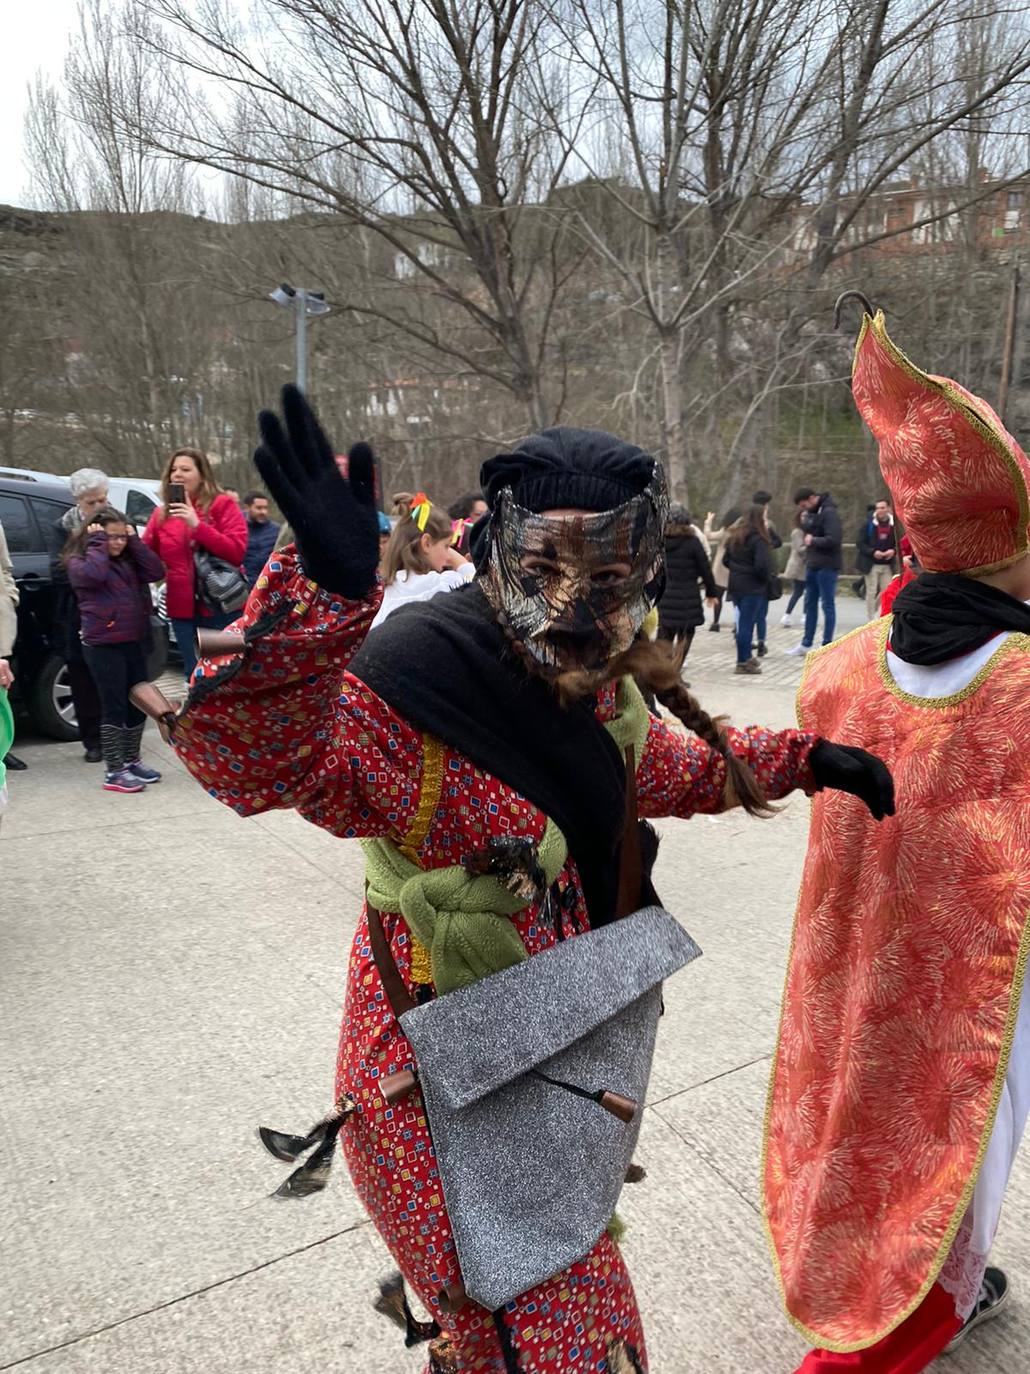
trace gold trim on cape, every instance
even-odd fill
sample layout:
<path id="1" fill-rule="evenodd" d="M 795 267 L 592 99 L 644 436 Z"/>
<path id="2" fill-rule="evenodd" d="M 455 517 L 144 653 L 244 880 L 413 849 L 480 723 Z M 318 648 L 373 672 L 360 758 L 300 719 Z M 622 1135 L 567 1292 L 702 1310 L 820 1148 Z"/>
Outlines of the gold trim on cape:
<path id="1" fill-rule="evenodd" d="M 942 709 L 959 704 L 973 695 L 980 689 L 1000 664 L 1001 660 L 1011 654 L 1030 652 L 1030 636 L 1017 632 L 1009 632 L 969 683 L 958 692 L 948 696 L 930 698 L 918 696 L 905 691 L 894 679 L 887 661 L 887 645 L 893 616 L 883 617 L 886 623 L 878 638 L 876 653 L 876 667 L 882 682 L 890 694 L 910 705 L 927 709 Z"/>
<path id="2" fill-rule="evenodd" d="M 783 1011 L 786 1001 L 787 979 L 781 1001 L 781 1019 L 773 1058 L 764 1117 L 763 1144 L 761 1159 L 762 1211 L 763 1226 L 783 1307 L 790 1324 L 816 1346 L 834 1353 L 848 1353 L 866 1349 L 887 1337 L 914 1313 L 924 1300 L 940 1274 L 973 1196 L 994 1127 L 1011 1053 L 1030 949 L 1030 918 L 1025 924 L 1017 957 L 1010 993 L 1009 1008 L 987 1118 L 970 1174 L 931 1266 L 929 1275 L 910 1304 L 884 1330 L 858 1342 L 837 1342 L 829 1340 L 794 1316 L 789 1307 L 778 1254 L 767 1209 L 765 1184 L 769 1135 Z M 793 955 L 797 923 L 796 910 L 788 963 L 788 973 Z"/>
<path id="3" fill-rule="evenodd" d="M 984 1128 L 969 1175 L 929 1269 L 928 1276 L 911 1301 L 889 1325 L 869 1337 L 856 1342 L 831 1341 L 796 1317 L 790 1310 L 779 1257 L 768 1214 L 766 1185 L 772 1113 L 790 971 L 793 964 L 802 894 L 799 889 L 793 922 L 775 1048 L 773 1053 L 764 1114 L 761 1159 L 761 1211 L 763 1227 L 781 1300 L 789 1323 L 817 1347 L 836 1353 L 849 1353 L 869 1348 L 890 1335 L 917 1310 L 938 1278 L 970 1204 L 994 1127 L 1009 1063 L 1030 952 L 1030 911 L 1024 924 L 1010 987 L 1009 1005 Z M 913 705 L 946 707 L 964 701 L 984 683 L 1010 651 L 1030 652 L 1030 637 L 1011 633 L 968 687 L 948 698 L 920 698 L 904 692 L 894 683 L 886 664 L 885 647 L 893 617 L 888 615 L 873 633 L 875 665 L 882 681 L 886 672 L 891 694 Z M 808 656 L 795 703 L 799 727 L 804 729 L 803 695 L 813 654 Z M 869 623 L 822 648 L 831 649 L 869 630 Z"/>

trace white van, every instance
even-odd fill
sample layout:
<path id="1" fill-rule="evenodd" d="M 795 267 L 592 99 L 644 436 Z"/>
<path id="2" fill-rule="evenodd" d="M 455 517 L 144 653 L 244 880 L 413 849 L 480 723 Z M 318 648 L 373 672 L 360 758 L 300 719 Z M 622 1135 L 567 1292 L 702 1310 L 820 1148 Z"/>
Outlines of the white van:
<path id="1" fill-rule="evenodd" d="M 109 503 L 115 508 L 125 513 L 129 521 L 142 530 L 148 522 L 153 511 L 160 503 L 160 482 L 156 479 L 110 477 L 109 482 Z"/>

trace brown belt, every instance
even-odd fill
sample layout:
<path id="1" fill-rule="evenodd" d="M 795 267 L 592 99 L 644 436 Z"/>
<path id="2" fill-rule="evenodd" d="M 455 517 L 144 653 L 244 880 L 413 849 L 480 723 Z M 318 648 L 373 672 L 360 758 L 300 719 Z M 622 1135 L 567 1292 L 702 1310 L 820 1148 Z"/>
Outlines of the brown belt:
<path id="1" fill-rule="evenodd" d="M 371 951 L 382 985 L 395 1016 L 399 1019 L 402 1015 L 414 1008 L 416 1004 L 401 976 L 383 929 L 381 913 L 367 902 L 367 914 Z"/>
<path id="2" fill-rule="evenodd" d="M 620 852 L 620 861 L 615 918 L 620 919 L 638 909 L 642 882 L 642 864 L 638 828 L 638 809 L 633 745 L 625 750 L 626 768 L 626 817 Z M 367 916 L 371 951 L 383 988 L 394 1014 L 398 1019 L 417 1005 L 400 973 L 383 929 L 381 913 L 371 904 L 367 904 Z"/>

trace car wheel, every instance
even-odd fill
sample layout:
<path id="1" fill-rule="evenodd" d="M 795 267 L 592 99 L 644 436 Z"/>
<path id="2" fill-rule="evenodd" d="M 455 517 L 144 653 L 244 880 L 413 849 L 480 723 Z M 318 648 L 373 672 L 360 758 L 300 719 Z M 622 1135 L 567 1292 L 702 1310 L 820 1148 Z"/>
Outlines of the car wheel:
<path id="1" fill-rule="evenodd" d="M 65 661 L 59 655 L 51 655 L 44 663 L 28 694 L 28 708 L 34 724 L 43 733 L 55 739 L 69 741 L 80 739 Z"/>

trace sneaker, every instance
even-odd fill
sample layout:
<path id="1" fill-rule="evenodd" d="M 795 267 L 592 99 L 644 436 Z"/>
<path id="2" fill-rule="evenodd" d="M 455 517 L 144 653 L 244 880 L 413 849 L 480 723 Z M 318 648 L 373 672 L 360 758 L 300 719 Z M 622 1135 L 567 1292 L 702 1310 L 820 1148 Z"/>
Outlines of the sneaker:
<path id="1" fill-rule="evenodd" d="M 788 628 L 793 627 L 794 623 L 792 616 L 788 613 L 785 613 L 782 617 L 780 622 L 781 626 Z"/>
<path id="2" fill-rule="evenodd" d="M 812 651 L 811 646 L 807 646 L 802 643 L 784 651 L 786 655 L 795 657 L 806 655 Z"/>
<path id="3" fill-rule="evenodd" d="M 1007 1278 L 1003 1271 L 994 1267 L 988 1267 L 985 1272 L 977 1303 L 959 1331 L 945 1349 L 950 1352 L 958 1348 L 974 1328 L 998 1315 L 1005 1306 L 1009 1297 L 1009 1286 Z"/>
<path id="4" fill-rule="evenodd" d="M 767 645 L 764 641 L 760 641 L 757 646 L 757 657 L 761 658 L 766 656 L 768 652 Z"/>
<path id="5" fill-rule="evenodd" d="M 125 765 L 123 771 L 142 783 L 147 784 L 153 784 L 161 781 L 162 775 L 159 771 L 145 766 L 139 759 Z"/>
<path id="6" fill-rule="evenodd" d="M 94 748 L 87 748 L 84 753 L 84 761 L 88 763 L 98 763 L 103 761 L 103 757 L 102 750 L 98 747 Z"/>
<path id="7" fill-rule="evenodd" d="M 144 783 L 136 778 L 131 772 L 124 768 L 116 772 L 106 772 L 103 784 L 104 790 L 122 793 L 137 793 L 145 790 Z"/>
<path id="8" fill-rule="evenodd" d="M 734 670 L 735 674 L 742 675 L 761 675 L 762 669 L 756 660 L 752 659 L 744 663 L 737 663 Z"/>

